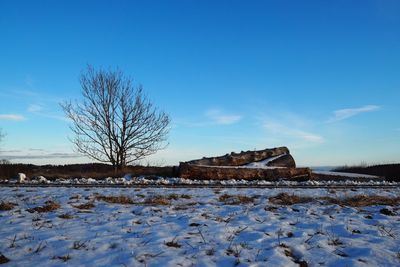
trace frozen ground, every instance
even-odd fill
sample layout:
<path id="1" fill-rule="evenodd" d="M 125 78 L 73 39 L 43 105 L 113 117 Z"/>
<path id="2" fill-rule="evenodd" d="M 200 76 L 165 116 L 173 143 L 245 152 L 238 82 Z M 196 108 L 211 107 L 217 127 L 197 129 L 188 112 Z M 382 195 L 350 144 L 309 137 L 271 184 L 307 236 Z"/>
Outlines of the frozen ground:
<path id="1" fill-rule="evenodd" d="M 303 186 L 318 186 L 341 185 L 372 185 L 376 186 L 385 185 L 400 186 L 399 182 L 386 181 L 375 176 L 360 174 L 350 174 L 347 176 L 341 173 L 325 172 L 319 172 L 326 175 L 343 176 L 343 179 L 321 180 L 316 179 L 312 180 L 300 181 L 283 179 L 275 181 L 263 180 L 246 180 L 242 179 L 220 180 L 188 179 L 182 178 L 156 177 L 158 176 L 150 177 L 141 176 L 139 177 L 131 177 L 129 174 L 124 177 L 116 178 L 109 177 L 101 180 L 97 180 L 90 178 L 77 178 L 49 180 L 42 176 L 36 177 L 32 179 L 27 178 L 15 180 L 6 180 L 1 183 L 10 184 L 16 183 L 33 184 L 87 184 L 97 185 L 95 184 L 106 185 L 165 185 L 206 185 L 249 186 L 255 186 L 259 185 L 264 186 L 294 186 L 298 185 Z"/>
<path id="2" fill-rule="evenodd" d="M 1 188 L 0 202 L 17 204 L 13 209 L 0 211 L 0 253 L 10 260 L 5 266 L 219 266 L 400 266 L 400 206 L 368 206 L 354 207 L 325 203 L 322 197 L 341 199 L 359 195 L 370 196 L 378 195 L 393 198 L 399 195 L 400 189 L 359 189 L 355 190 L 297 189 L 216 189 L 92 188 Z M 284 205 L 272 202 L 269 198 L 286 191 L 290 195 L 313 197 L 314 201 L 300 204 Z M 124 196 L 113 200 L 109 196 Z"/>

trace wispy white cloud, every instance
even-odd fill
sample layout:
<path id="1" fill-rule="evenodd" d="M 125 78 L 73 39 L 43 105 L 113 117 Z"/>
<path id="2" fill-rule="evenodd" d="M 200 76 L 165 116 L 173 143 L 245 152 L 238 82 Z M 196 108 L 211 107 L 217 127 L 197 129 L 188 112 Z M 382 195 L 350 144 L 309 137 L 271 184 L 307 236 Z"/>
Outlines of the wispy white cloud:
<path id="1" fill-rule="evenodd" d="M 216 109 L 210 109 L 206 111 L 205 115 L 210 119 L 211 119 L 214 124 L 225 125 L 226 125 L 234 124 L 238 122 L 242 119 L 242 116 L 241 115 L 233 114 L 228 114 L 224 113 L 220 110 Z"/>
<path id="2" fill-rule="evenodd" d="M 27 119 L 24 116 L 16 114 L 0 114 L 0 120 L 17 121 L 22 121 Z"/>
<path id="3" fill-rule="evenodd" d="M 43 110 L 43 106 L 41 105 L 36 104 L 32 104 L 28 106 L 27 111 L 33 113 L 38 112 Z"/>
<path id="4" fill-rule="evenodd" d="M 330 123 L 335 122 L 347 119 L 362 113 L 377 111 L 377 110 L 381 109 L 381 107 L 376 105 L 367 105 L 362 107 L 356 108 L 352 108 L 340 109 L 333 112 L 333 116 L 326 122 Z"/>
<path id="5" fill-rule="evenodd" d="M 292 139 L 298 139 L 300 140 L 308 143 L 319 144 L 324 142 L 324 138 L 321 136 L 301 129 L 293 128 L 282 123 L 272 120 L 269 119 L 264 121 L 263 126 L 265 129 L 271 133 L 280 135 L 287 138 L 288 137 Z"/>
<path id="6" fill-rule="evenodd" d="M 27 154 L 8 154 L 2 155 L 2 158 L 9 160 L 13 160 L 30 159 L 67 159 L 71 158 L 84 157 L 80 155 L 75 153 L 49 153 L 35 154 L 29 153 Z"/>
<path id="7" fill-rule="evenodd" d="M 51 114 L 47 114 L 42 112 L 39 112 L 35 113 L 35 114 L 45 118 L 53 119 L 62 121 L 66 122 L 70 122 L 72 121 L 68 118 L 64 116 L 60 115 Z"/>
<path id="8" fill-rule="evenodd" d="M 41 117 L 59 120 L 67 122 L 70 122 L 70 120 L 66 117 L 58 114 L 47 109 L 44 105 L 40 104 L 32 104 L 28 106 L 27 110 L 28 112 Z"/>

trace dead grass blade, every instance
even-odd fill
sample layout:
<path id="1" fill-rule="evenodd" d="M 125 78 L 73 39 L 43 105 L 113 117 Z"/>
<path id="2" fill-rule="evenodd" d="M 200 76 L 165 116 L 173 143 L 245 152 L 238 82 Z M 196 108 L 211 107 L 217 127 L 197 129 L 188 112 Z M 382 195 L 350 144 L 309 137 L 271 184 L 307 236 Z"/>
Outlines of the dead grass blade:
<path id="1" fill-rule="evenodd" d="M 94 202 L 86 202 L 88 203 L 84 203 L 79 205 L 73 205 L 74 208 L 81 209 L 85 210 L 94 208 L 96 206 L 92 203 Z"/>
<path id="2" fill-rule="evenodd" d="M 341 198 L 323 197 L 315 198 L 298 196 L 294 195 L 290 195 L 286 193 L 281 193 L 277 195 L 269 198 L 269 202 L 273 204 L 280 205 L 290 205 L 310 202 L 318 200 L 328 204 L 335 204 L 343 206 L 358 207 L 368 206 L 375 205 L 387 205 L 391 206 L 400 204 L 400 197 L 371 196 L 359 195 L 354 196 L 340 199 Z"/>
<path id="3" fill-rule="evenodd" d="M 221 202 L 222 202 L 227 205 L 231 205 L 246 204 L 254 203 L 255 199 L 255 197 L 251 197 L 243 195 L 235 195 L 223 194 L 217 199 Z"/>
<path id="4" fill-rule="evenodd" d="M 156 196 L 151 196 L 145 199 L 145 202 L 144 200 L 143 204 L 150 205 L 170 205 L 172 200 L 168 199 L 168 195 L 167 197 L 159 195 L 154 195 Z"/>
<path id="5" fill-rule="evenodd" d="M 1 253 L 0 254 L 0 264 L 4 264 L 9 262 L 11 260 L 9 259 Z"/>
<path id="6" fill-rule="evenodd" d="M 11 210 L 16 206 L 18 205 L 16 203 L 8 202 L 2 202 L 4 201 L 0 202 L 0 211 L 7 211 Z"/>
<path id="7" fill-rule="evenodd" d="M 311 202 L 312 200 L 312 198 L 308 197 L 302 197 L 294 195 L 290 195 L 286 193 L 280 193 L 274 197 L 270 197 L 269 200 L 270 203 L 278 205 L 291 205 L 295 204 Z"/>
<path id="8" fill-rule="evenodd" d="M 96 200 L 104 201 L 105 202 L 115 204 L 134 204 L 134 201 L 129 197 L 121 195 L 119 196 L 109 196 L 97 195 L 96 198 Z"/>
<path id="9" fill-rule="evenodd" d="M 40 206 L 33 208 L 27 209 L 28 212 L 32 213 L 37 212 L 42 213 L 47 212 L 51 212 L 60 208 L 61 207 L 60 204 L 59 204 L 55 202 L 50 200 L 51 201 L 47 201 L 44 206 Z"/>
<path id="10" fill-rule="evenodd" d="M 65 213 L 66 214 L 62 214 L 58 216 L 59 218 L 64 219 L 73 219 L 73 216 L 71 214 Z"/>

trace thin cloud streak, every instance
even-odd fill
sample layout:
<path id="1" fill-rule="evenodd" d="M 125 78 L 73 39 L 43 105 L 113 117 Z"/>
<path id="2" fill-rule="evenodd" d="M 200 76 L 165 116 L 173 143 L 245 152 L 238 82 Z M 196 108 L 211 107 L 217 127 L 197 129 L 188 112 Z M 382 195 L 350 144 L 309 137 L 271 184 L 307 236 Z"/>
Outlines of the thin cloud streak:
<path id="1" fill-rule="evenodd" d="M 24 116 L 16 114 L 0 114 L 0 120 L 17 121 L 23 121 L 27 119 Z"/>
<path id="2" fill-rule="evenodd" d="M 27 110 L 28 112 L 35 113 L 43 110 L 43 106 L 36 104 L 33 104 L 29 105 L 29 106 Z"/>
<path id="3" fill-rule="evenodd" d="M 37 104 L 32 104 L 28 106 L 27 111 L 32 114 L 38 116 L 45 118 L 53 119 L 62 121 L 66 122 L 70 122 L 72 121 L 68 118 L 64 116 L 58 115 L 53 112 L 49 112 L 43 105 Z"/>
<path id="4" fill-rule="evenodd" d="M 207 120 L 203 119 L 204 120 L 194 121 L 189 121 L 182 119 L 175 119 L 176 126 L 193 127 L 206 127 L 218 125 L 231 125 L 237 123 L 242 120 L 243 116 L 236 114 L 227 114 L 218 109 L 209 109 L 203 113 L 206 118 L 207 116 Z"/>
<path id="5" fill-rule="evenodd" d="M 211 119 L 214 124 L 223 125 L 227 125 L 234 124 L 238 122 L 242 119 L 242 116 L 241 115 L 233 114 L 226 114 L 217 109 L 211 109 L 206 112 L 206 116 Z"/>
<path id="6" fill-rule="evenodd" d="M 309 143 L 320 144 L 324 142 L 324 138 L 323 137 L 313 133 L 299 129 L 289 127 L 281 123 L 275 122 L 276 121 L 267 120 L 269 121 L 264 121 L 263 126 L 265 129 L 273 133 L 301 140 Z"/>
<path id="7" fill-rule="evenodd" d="M 11 160 L 31 159 L 55 159 L 59 158 L 60 159 L 67 158 L 71 158 L 84 157 L 80 155 L 75 153 L 51 153 L 49 154 L 37 154 L 17 155 L 2 155 L 0 156 L 4 159 Z"/>
<path id="8" fill-rule="evenodd" d="M 367 105 L 362 107 L 356 108 L 352 108 L 340 109 L 333 112 L 333 116 L 326 122 L 330 123 L 344 120 L 363 113 L 377 111 L 381 109 L 381 107 L 376 105 Z"/>

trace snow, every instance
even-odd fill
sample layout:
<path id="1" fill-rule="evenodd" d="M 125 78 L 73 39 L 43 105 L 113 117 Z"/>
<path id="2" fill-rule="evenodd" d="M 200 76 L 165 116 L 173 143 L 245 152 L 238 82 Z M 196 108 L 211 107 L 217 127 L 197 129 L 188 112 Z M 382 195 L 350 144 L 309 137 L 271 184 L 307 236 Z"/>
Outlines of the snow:
<path id="1" fill-rule="evenodd" d="M 340 190 L 324 189 L 227 189 L 195 188 L 175 189 L 153 188 L 32 188 L 7 187 L 2 189 L 0 200 L 19 204 L 11 211 L 0 211 L 0 252 L 11 260 L 5 266 L 210 266 L 296 266 L 303 260 L 310 266 L 399 266 L 400 230 L 400 206 L 343 207 L 317 201 L 310 203 L 282 206 L 271 203 L 268 198 L 284 191 L 291 195 L 341 198 L 359 195 L 375 195 L 393 197 L 400 195 L 400 189 L 344 189 Z M 224 194 L 254 197 L 254 203 L 228 205 L 218 199 Z M 137 204 L 111 204 L 94 198 L 100 194 L 107 196 L 128 196 Z M 44 213 L 29 213 L 26 209 L 45 204 L 49 200 L 57 202 L 62 206 L 55 211 Z M 165 206 L 144 204 L 144 200 L 156 196 L 168 196 L 173 194 L 178 197 Z M 83 210 L 74 207 L 87 202 L 94 203 L 94 208 Z M 388 216 L 379 212 L 383 207 L 393 211 L 394 216 Z M 69 214 L 69 219 L 58 216 Z"/>
<path id="2" fill-rule="evenodd" d="M 256 162 L 252 162 L 248 164 L 244 165 L 245 167 L 250 168 L 277 168 L 275 167 L 268 166 L 269 163 L 275 160 L 287 155 L 288 154 L 283 154 L 274 157 L 268 158 L 264 160 Z"/>
<path id="3" fill-rule="evenodd" d="M 32 180 L 32 183 L 47 184 L 51 182 L 48 180 L 43 176 L 39 176 L 34 179 L 36 180 Z"/>
<path id="4" fill-rule="evenodd" d="M 84 178 L 56 179 L 52 181 L 49 180 L 44 177 L 25 181 L 24 185 L 43 183 L 41 184 L 56 185 L 119 185 L 126 186 L 149 185 L 157 186 L 170 185 L 192 185 L 205 186 L 209 185 L 234 186 L 336 186 L 334 185 L 341 186 L 347 185 L 352 186 L 366 186 L 370 185 L 375 186 L 400 186 L 400 182 L 394 182 L 386 181 L 375 176 L 365 175 L 362 174 L 358 175 L 354 175 L 354 179 L 311 180 L 301 181 L 282 179 L 274 181 L 268 180 L 247 180 L 241 179 L 219 180 L 189 179 L 174 177 L 147 177 L 145 176 L 133 177 L 129 175 L 125 175 L 124 177 L 116 178 L 109 177 L 101 180 L 96 180 L 92 178 Z M 14 185 L 17 181 L 9 180 L 3 180 L 2 184 Z M 330 175 L 339 176 L 341 174 L 335 172 Z M 349 176 L 343 176 L 344 178 Z"/>
<path id="5" fill-rule="evenodd" d="M 18 173 L 17 178 L 18 183 L 22 183 L 26 182 L 26 178 L 27 178 L 25 174 L 23 173 Z"/>

